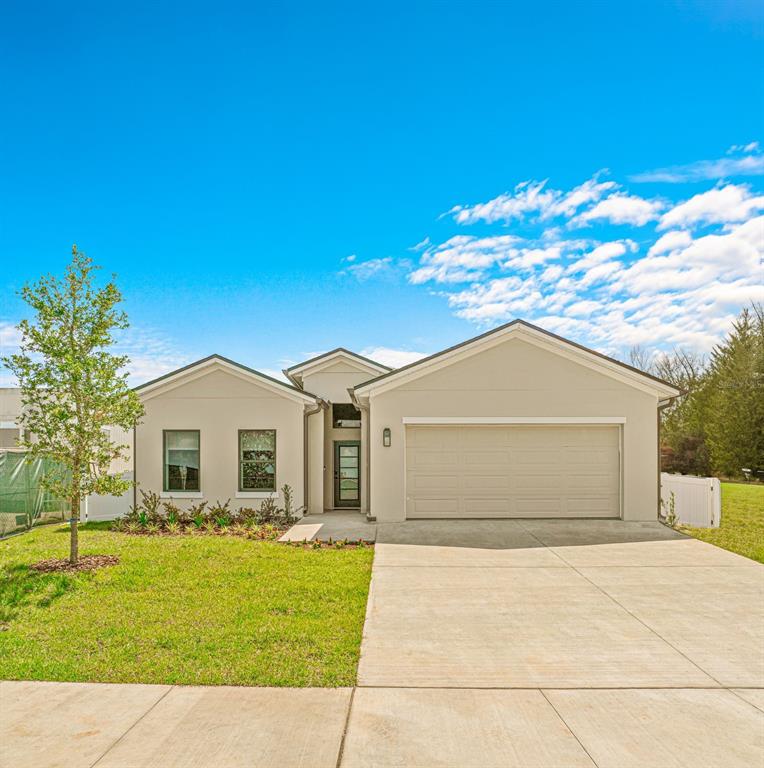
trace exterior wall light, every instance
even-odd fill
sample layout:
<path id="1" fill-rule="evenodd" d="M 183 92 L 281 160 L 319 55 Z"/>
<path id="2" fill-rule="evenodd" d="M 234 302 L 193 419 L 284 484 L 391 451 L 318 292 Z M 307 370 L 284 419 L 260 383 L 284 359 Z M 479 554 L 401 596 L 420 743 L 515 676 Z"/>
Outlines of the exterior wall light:
<path id="1" fill-rule="evenodd" d="M 387 427 L 383 429 L 383 447 L 391 447 L 391 429 Z"/>

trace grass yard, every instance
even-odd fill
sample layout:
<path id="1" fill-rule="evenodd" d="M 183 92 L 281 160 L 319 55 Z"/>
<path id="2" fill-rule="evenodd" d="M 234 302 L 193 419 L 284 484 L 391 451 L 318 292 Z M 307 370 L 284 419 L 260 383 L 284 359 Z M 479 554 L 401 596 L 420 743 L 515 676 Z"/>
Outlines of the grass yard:
<path id="1" fill-rule="evenodd" d="M 685 533 L 720 547 L 748 557 L 764 564 L 764 485 L 721 482 L 722 503 L 721 526 L 716 529 L 708 529 L 685 527 L 679 528 Z"/>
<path id="2" fill-rule="evenodd" d="M 68 528 L 48 525 L 0 543 L 0 679 L 276 686 L 347 686 L 355 683 L 373 552 L 372 548 L 309 550 L 227 536 L 130 536 L 108 530 L 108 524 L 92 523 L 80 527 L 80 553 L 118 555 L 121 563 L 88 574 L 37 573 L 27 566 L 43 559 L 68 556 Z"/>

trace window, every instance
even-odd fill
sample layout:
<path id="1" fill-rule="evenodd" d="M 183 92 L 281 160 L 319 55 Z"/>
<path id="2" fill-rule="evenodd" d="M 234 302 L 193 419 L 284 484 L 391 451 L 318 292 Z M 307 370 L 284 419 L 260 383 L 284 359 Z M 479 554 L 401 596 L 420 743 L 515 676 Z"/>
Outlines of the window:
<path id="1" fill-rule="evenodd" d="M 164 430 L 164 491 L 200 491 L 200 434 L 198 430 Z"/>
<path id="2" fill-rule="evenodd" d="M 332 403 L 333 423 L 333 428 L 361 428 L 361 413 L 355 406 L 349 403 Z"/>
<path id="3" fill-rule="evenodd" d="M 276 491 L 276 430 L 239 430 L 239 491 Z"/>

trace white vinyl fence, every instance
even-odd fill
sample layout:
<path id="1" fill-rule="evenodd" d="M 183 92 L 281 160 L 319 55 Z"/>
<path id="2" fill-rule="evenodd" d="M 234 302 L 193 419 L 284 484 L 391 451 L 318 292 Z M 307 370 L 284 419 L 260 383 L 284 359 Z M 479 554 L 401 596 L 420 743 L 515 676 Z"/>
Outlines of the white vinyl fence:
<path id="1" fill-rule="evenodd" d="M 133 489 L 131 485 L 122 496 L 112 496 L 90 495 L 81 503 L 80 521 L 106 521 L 113 520 L 126 514 L 133 502 Z M 128 480 L 133 480 L 133 472 L 124 472 L 123 477 Z"/>
<path id="2" fill-rule="evenodd" d="M 693 527 L 719 527 L 721 515 L 721 490 L 719 478 L 698 477 L 661 473 L 661 499 L 662 515 L 666 517 L 671 507 L 671 496 L 673 492 L 674 509 L 678 522 Z"/>

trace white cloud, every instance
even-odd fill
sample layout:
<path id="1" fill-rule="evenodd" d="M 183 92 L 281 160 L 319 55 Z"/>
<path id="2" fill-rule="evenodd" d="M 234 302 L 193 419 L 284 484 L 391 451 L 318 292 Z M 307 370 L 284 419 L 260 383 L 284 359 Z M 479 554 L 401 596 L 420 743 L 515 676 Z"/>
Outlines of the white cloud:
<path id="1" fill-rule="evenodd" d="M 192 359 L 186 354 L 179 350 L 171 339 L 158 332 L 148 329 L 132 326 L 115 337 L 114 354 L 127 355 L 130 359 L 127 369 L 131 386 L 135 386 L 158 377 L 190 363 Z"/>
<path id="2" fill-rule="evenodd" d="M 631 239 L 600 244 L 579 258 L 569 254 L 558 263 L 536 265 L 532 272 L 492 278 L 446 296 L 456 315 L 485 327 L 520 316 L 608 353 L 624 353 L 630 345 L 641 344 L 651 348 L 681 345 L 707 352 L 728 329 L 730 320 L 750 301 L 764 301 L 764 215 L 740 224 L 730 224 L 725 230 L 693 239 L 689 232 L 671 231 L 656 241 L 646 255 L 627 264 L 622 258 L 638 248 Z"/>
<path id="3" fill-rule="evenodd" d="M 393 271 L 394 265 L 392 257 L 375 258 L 360 262 L 355 262 L 354 257 L 345 261 L 353 261 L 340 274 L 349 273 L 361 282 L 368 280 L 373 277 L 378 277 L 384 274 L 390 275 Z"/>
<path id="4" fill-rule="evenodd" d="M 361 355 L 375 361 L 393 368 L 398 368 L 411 363 L 428 356 L 430 353 L 419 352 L 415 351 L 401 349 L 397 349 L 381 346 L 364 348 L 360 353 Z"/>
<path id="5" fill-rule="evenodd" d="M 617 185 L 611 181 L 602 182 L 598 180 L 599 174 L 567 192 L 546 188 L 547 181 L 523 181 L 515 187 L 513 192 L 507 192 L 486 202 L 473 205 L 457 205 L 448 211 L 459 224 L 473 224 L 480 221 L 491 223 L 501 221 L 508 222 L 514 219 L 520 220 L 533 215 L 542 220 L 547 220 L 557 217 L 571 217 L 581 206 L 597 201 L 607 192 L 615 189 Z"/>
<path id="6" fill-rule="evenodd" d="M 131 359 L 126 369 L 129 375 L 128 380 L 131 386 L 136 386 L 190 363 L 190 358 L 178 350 L 173 343 L 161 334 L 136 327 L 132 327 L 115 334 L 115 344 L 111 351 L 118 355 L 126 355 Z M 17 352 L 21 343 L 21 334 L 11 322 L 0 322 L 0 354 L 7 355 Z M 17 386 L 18 382 L 10 374 L 7 370 L 0 368 L 0 386 Z"/>
<path id="7" fill-rule="evenodd" d="M 757 152 L 761 149 L 758 141 L 753 141 L 749 143 L 744 145 L 733 145 L 728 149 L 726 153 L 727 155 L 741 153 L 749 154 L 750 153 Z"/>
<path id="8" fill-rule="evenodd" d="M 553 282 L 563 275 L 564 269 L 561 265 L 555 264 L 547 267 L 539 276 L 539 280 L 544 283 Z"/>
<path id="9" fill-rule="evenodd" d="M 654 255 L 671 251 L 688 246 L 693 241 L 689 232 L 679 230 L 669 232 L 659 238 L 650 248 L 648 252 L 648 256 Z"/>
<path id="10" fill-rule="evenodd" d="M 764 208 L 764 195 L 752 195 L 749 186 L 728 184 L 696 195 L 666 212 L 661 218 L 658 229 L 668 229 L 674 227 L 685 227 L 697 224 L 739 222 L 748 219 Z"/>
<path id="11" fill-rule="evenodd" d="M 744 146 L 733 145 L 727 153 L 743 152 L 747 155 L 740 157 L 726 157 L 714 160 L 699 161 L 687 164 L 667 167 L 636 174 L 629 177 L 630 181 L 640 183 L 650 182 L 681 183 L 720 179 L 736 176 L 756 176 L 764 174 L 764 155 L 760 154 L 758 142 L 752 142 Z"/>
<path id="12" fill-rule="evenodd" d="M 14 323 L 4 321 L 0 321 L 0 354 L 4 355 L 13 354 L 19 347 L 23 336 Z"/>
<path id="13" fill-rule="evenodd" d="M 659 201 L 646 199 L 636 196 L 618 193 L 608 197 L 582 213 L 570 222 L 571 227 L 585 225 L 597 220 L 609 222 L 615 224 L 628 224 L 638 226 L 642 226 L 653 220 L 657 219 L 663 204 Z"/>
<path id="14" fill-rule="evenodd" d="M 409 281 L 415 285 L 430 281 L 441 283 L 466 282 L 479 279 L 485 270 L 498 262 L 515 255 L 515 245 L 520 239 L 510 235 L 503 235 L 484 238 L 462 235 L 457 235 L 438 245 L 428 245 L 422 254 L 418 268 L 409 274 Z"/>
<path id="15" fill-rule="evenodd" d="M 630 240 L 621 240 L 606 243 L 599 245 L 587 254 L 569 265 L 567 269 L 568 273 L 584 272 L 605 262 L 608 262 L 636 249 L 636 244 Z"/>

